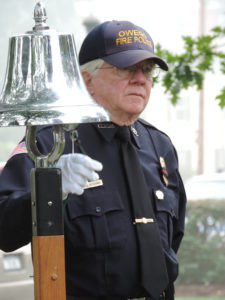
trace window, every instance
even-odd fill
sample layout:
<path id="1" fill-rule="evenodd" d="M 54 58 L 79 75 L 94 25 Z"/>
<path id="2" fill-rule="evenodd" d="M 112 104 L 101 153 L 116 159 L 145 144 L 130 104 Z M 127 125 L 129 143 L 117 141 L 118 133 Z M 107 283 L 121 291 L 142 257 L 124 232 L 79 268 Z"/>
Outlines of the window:
<path id="1" fill-rule="evenodd" d="M 215 152 L 215 171 L 219 172 L 221 171 L 225 171 L 225 148 L 219 148 L 221 149 L 216 149 Z"/>

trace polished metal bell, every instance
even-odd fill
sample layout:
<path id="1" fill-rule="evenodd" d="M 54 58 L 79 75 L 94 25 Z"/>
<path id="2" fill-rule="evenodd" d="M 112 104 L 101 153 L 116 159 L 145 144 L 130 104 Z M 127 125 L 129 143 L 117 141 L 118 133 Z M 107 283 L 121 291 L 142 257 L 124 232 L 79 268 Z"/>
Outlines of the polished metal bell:
<path id="1" fill-rule="evenodd" d="M 0 99 L 0 126 L 20 126 L 55 124 L 73 124 L 109 121 L 108 113 L 101 107 L 94 102 L 87 91 L 80 72 L 76 52 L 74 38 L 72 34 L 60 34 L 53 30 L 50 30 L 46 23 L 47 16 L 43 4 L 39 2 L 35 5 L 34 14 L 35 25 L 32 30 L 18 36 L 11 37 L 9 43 L 9 48 L 7 70 L 2 92 Z"/>

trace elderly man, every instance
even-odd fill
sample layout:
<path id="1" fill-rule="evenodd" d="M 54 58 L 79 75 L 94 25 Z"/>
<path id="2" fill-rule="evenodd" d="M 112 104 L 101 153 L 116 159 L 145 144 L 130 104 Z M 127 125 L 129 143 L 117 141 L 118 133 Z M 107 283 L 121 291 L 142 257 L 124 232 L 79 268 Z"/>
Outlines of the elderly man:
<path id="1" fill-rule="evenodd" d="M 66 144 L 64 152 L 56 165 L 62 170 L 63 195 L 65 206 L 64 218 L 65 228 L 65 248 L 67 300 L 90 300 L 105 299 L 109 300 L 142 299 L 174 299 L 173 284 L 178 274 L 178 264 L 176 256 L 183 235 L 186 198 L 179 172 L 176 152 L 168 136 L 145 121 L 138 118 L 148 103 L 154 77 L 159 69 L 168 70 L 167 64 L 154 54 L 154 47 L 152 39 L 144 29 L 126 21 L 110 21 L 98 25 L 88 34 L 83 43 L 79 55 L 79 60 L 83 77 L 90 95 L 110 113 L 112 123 L 82 124 L 78 127 L 78 138 L 72 148 L 70 137 L 66 134 Z M 1 174 L 0 191 L 0 248 L 6 251 L 10 251 L 31 242 L 30 171 L 33 165 L 25 150 L 11 157 Z M 37 136 L 37 144 L 41 152 L 49 152 L 52 146 L 51 127 L 40 127 Z M 76 153 L 71 153 L 73 147 Z"/>

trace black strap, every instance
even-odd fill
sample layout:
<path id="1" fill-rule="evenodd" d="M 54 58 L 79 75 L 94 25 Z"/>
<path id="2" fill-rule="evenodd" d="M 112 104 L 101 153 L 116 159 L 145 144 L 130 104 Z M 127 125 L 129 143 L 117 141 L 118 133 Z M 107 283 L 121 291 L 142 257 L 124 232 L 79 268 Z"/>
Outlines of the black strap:
<path id="1" fill-rule="evenodd" d="M 119 127 L 117 135 L 121 142 L 121 148 L 123 161 L 127 180 L 130 192 L 132 206 L 133 208 L 134 222 L 134 226 L 136 226 L 139 245 L 141 270 L 141 278 L 143 286 L 153 299 L 159 299 L 161 293 L 167 288 L 168 282 L 168 277 L 165 260 L 161 244 L 158 226 L 157 225 L 153 209 L 151 199 L 146 186 L 146 182 L 144 176 L 137 154 L 136 150 L 132 143 L 129 128 L 127 127 Z"/>

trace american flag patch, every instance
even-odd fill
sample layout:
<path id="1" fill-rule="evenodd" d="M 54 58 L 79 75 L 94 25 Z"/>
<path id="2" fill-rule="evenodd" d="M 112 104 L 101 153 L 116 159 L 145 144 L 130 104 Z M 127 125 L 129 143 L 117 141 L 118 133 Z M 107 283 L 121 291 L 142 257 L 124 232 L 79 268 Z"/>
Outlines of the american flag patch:
<path id="1" fill-rule="evenodd" d="M 26 147 L 26 143 L 25 142 L 21 142 L 21 143 L 16 146 L 16 147 L 12 152 L 10 156 L 11 157 L 17 154 L 26 153 L 28 152 Z"/>

